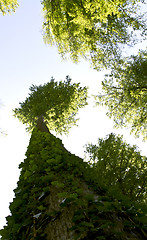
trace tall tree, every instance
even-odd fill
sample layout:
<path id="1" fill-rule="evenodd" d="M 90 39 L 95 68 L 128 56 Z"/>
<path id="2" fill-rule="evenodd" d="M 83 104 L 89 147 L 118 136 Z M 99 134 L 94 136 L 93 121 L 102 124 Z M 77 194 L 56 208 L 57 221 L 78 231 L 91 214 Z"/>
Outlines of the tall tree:
<path id="1" fill-rule="evenodd" d="M 25 160 L 18 166 L 21 170 L 20 176 L 17 187 L 14 191 L 15 197 L 10 205 L 11 215 L 7 217 L 7 225 L 0 232 L 3 240 L 7 239 L 12 240 L 58 240 L 60 239 L 69 240 L 111 239 L 116 240 L 121 239 L 125 240 L 129 239 L 144 240 L 146 236 L 146 220 L 144 211 L 146 206 L 137 205 L 127 199 L 123 202 L 120 198 L 109 196 L 107 192 L 101 190 L 100 185 L 99 178 L 88 164 L 78 157 L 72 154 L 65 149 L 61 141 L 48 132 L 43 132 L 35 128 L 32 133 Z"/>
<path id="2" fill-rule="evenodd" d="M 15 10 L 18 5 L 18 1 L 16 0 L 1 0 L 0 3 L 0 10 L 4 16 L 7 12 L 11 13 L 9 12 L 14 12 Z"/>
<path id="3" fill-rule="evenodd" d="M 147 198 L 147 157 L 141 155 L 137 150 L 136 146 L 131 147 L 130 145 L 125 142 L 123 142 L 122 137 L 113 134 L 109 134 L 105 139 L 99 139 L 97 145 L 91 144 L 86 145 L 86 151 L 88 155 L 89 162 L 93 167 L 101 185 L 109 191 L 114 191 L 113 192 L 116 197 L 118 191 L 118 195 L 122 193 L 127 196 L 133 201 L 146 202 Z"/>
<path id="4" fill-rule="evenodd" d="M 137 10 L 135 4 L 137 1 L 131 0 L 127 1 L 125 0 L 119 1 L 115 0 L 111 1 L 107 0 L 103 1 L 93 0 L 79 0 L 81 1 L 73 0 L 70 1 L 66 0 L 56 0 L 52 1 L 44 0 L 42 2 L 45 20 L 43 25 L 45 42 L 51 44 L 56 44 L 60 53 L 64 57 L 68 52 L 73 60 L 77 61 L 79 57 L 83 56 L 91 61 L 92 65 L 97 69 L 99 69 L 110 66 L 119 59 L 121 46 L 131 41 L 132 37 L 131 31 L 128 31 L 128 28 L 135 30 L 143 30 L 144 25 L 140 17 L 135 14 Z"/>
<path id="5" fill-rule="evenodd" d="M 106 106 L 108 109 L 107 115 L 110 117 L 113 117 L 115 123 L 115 127 L 119 127 L 122 126 L 131 128 L 131 132 L 135 133 L 136 136 L 140 136 L 141 133 L 144 139 L 147 139 L 147 51 L 140 51 L 137 56 L 132 56 L 124 60 L 123 60 L 121 64 L 117 65 L 112 69 L 111 74 L 107 75 L 105 79 L 102 83 L 103 89 L 103 94 L 101 93 L 95 98 L 98 99 L 97 104 Z"/>
<path id="6" fill-rule="evenodd" d="M 30 88 L 31 93 L 30 93 L 28 98 L 23 102 L 21 102 L 19 108 L 14 109 L 14 116 L 18 118 L 23 124 L 27 124 L 28 130 L 32 130 L 37 124 L 41 126 L 41 122 L 45 121 L 49 129 L 50 130 L 54 130 L 60 133 L 64 132 L 67 133 L 69 129 L 72 125 L 76 125 L 77 120 L 76 115 L 79 109 L 83 107 L 87 104 L 87 88 L 85 87 L 81 88 L 79 83 L 75 84 L 71 84 L 71 79 L 67 76 L 65 81 L 55 82 L 53 77 L 50 82 L 46 84 L 38 86 L 32 85 Z"/>

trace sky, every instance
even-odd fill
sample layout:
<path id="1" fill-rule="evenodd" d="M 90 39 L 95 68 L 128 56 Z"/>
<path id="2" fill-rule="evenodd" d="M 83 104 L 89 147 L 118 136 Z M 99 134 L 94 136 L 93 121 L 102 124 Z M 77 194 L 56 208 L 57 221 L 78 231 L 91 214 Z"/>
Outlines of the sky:
<path id="1" fill-rule="evenodd" d="M 24 101 L 28 94 L 29 88 L 32 84 L 37 85 L 43 84 L 49 81 L 53 77 L 57 80 L 64 80 L 67 75 L 71 77 L 73 82 L 80 82 L 82 86 L 89 86 L 89 95 L 98 93 L 101 89 L 101 82 L 104 77 L 105 71 L 98 72 L 90 68 L 90 64 L 82 59 L 77 65 L 69 60 L 63 61 L 57 51 L 56 47 L 46 46 L 43 40 L 42 31 L 43 14 L 40 1 L 32 0 L 20 0 L 19 7 L 14 14 L 2 16 L 0 13 L 0 104 L 0 128 L 8 134 L 0 137 L 0 190 L 1 194 L 0 201 L 0 229 L 6 222 L 5 217 L 9 215 L 9 203 L 12 202 L 14 196 L 13 191 L 16 187 L 20 172 L 17 166 L 25 159 L 25 153 L 29 144 L 30 134 L 27 133 L 23 124 L 13 117 L 12 109 L 19 107 L 19 102 Z M 65 147 L 72 153 L 83 158 L 84 156 L 84 150 L 83 146 L 88 143 L 96 143 L 98 138 L 102 138 L 111 133 L 123 134 L 125 140 L 132 145 L 135 144 L 139 147 L 142 155 L 147 155 L 147 151 L 146 144 L 139 139 L 130 136 L 128 130 L 117 130 L 113 129 L 113 121 L 106 116 L 106 109 L 94 106 L 93 98 L 89 98 L 89 105 L 79 111 L 79 118 L 78 127 L 73 127 L 68 136 L 59 136 L 62 140 Z"/>

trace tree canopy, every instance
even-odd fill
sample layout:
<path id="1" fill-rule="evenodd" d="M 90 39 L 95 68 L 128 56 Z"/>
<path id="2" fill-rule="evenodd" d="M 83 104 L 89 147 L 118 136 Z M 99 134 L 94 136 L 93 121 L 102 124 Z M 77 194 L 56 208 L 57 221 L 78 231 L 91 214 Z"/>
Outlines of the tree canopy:
<path id="1" fill-rule="evenodd" d="M 143 135 L 144 139 L 147 139 L 147 51 L 140 51 L 137 56 L 132 56 L 122 61 L 123 62 L 112 69 L 111 74 L 107 75 L 105 79 L 102 83 L 103 87 L 103 93 L 101 93 L 95 98 L 98 99 L 97 104 L 104 105 L 108 107 L 108 113 L 107 113 L 109 117 L 113 117 L 115 123 L 115 127 L 124 126 L 130 126 L 132 132 L 137 136 Z"/>
<path id="2" fill-rule="evenodd" d="M 77 119 L 75 117 L 78 112 L 79 108 L 84 107 L 87 103 L 87 88 L 85 87 L 81 88 L 79 83 L 71 83 L 71 79 L 67 76 L 65 81 L 61 81 L 57 82 L 52 78 L 50 82 L 40 86 L 32 85 L 30 88 L 31 93 L 30 93 L 28 98 L 23 102 L 20 103 L 20 107 L 14 109 L 14 116 L 18 118 L 23 124 L 27 124 L 27 129 L 32 130 L 36 125 L 36 123 L 39 117 L 43 117 L 49 129 L 50 130 L 54 130 L 60 133 L 64 132 L 67 133 L 69 129 L 72 125 L 76 125 Z"/>
<path id="3" fill-rule="evenodd" d="M 81 87 L 79 83 L 72 83 L 68 75 L 65 81 L 56 82 L 53 78 L 46 84 L 37 86 L 31 85 L 29 95 L 24 101 L 19 103 L 19 107 L 13 110 L 14 114 L 32 133 L 25 160 L 19 166 L 21 172 L 17 187 L 14 191 L 15 197 L 10 205 L 11 215 L 7 217 L 7 225 L 0 232 L 3 240 L 58 239 L 107 239 L 111 240 L 126 239 L 146 239 L 147 179 L 147 157 L 142 156 L 135 146 L 131 146 L 122 140 L 122 137 L 111 134 L 104 139 L 99 139 L 97 145 L 88 144 L 86 150 L 90 160 L 86 162 L 66 150 L 61 140 L 50 134 L 48 130 L 53 130 L 59 133 L 67 132 L 72 125 L 76 125 L 78 110 L 87 104 L 87 87 Z M 141 132 L 146 140 L 147 120 L 146 116 L 147 96 L 147 70 L 146 51 L 140 51 L 138 55 L 129 57 L 121 60 L 121 46 L 133 40 L 133 33 L 127 29 L 140 30 L 144 28 L 142 21 L 134 15 L 136 0 L 57 0 L 42 0 L 45 19 L 44 24 L 44 37 L 47 42 L 57 45 L 62 56 L 69 53 L 73 60 L 77 61 L 80 56 L 88 58 L 96 69 L 111 67 L 111 74 L 107 75 L 102 83 L 104 94 L 98 95 L 99 103 L 108 107 L 108 115 L 114 118 L 116 126 L 126 126 L 130 124 L 132 130 L 138 137 Z M 0 11 L 4 14 L 16 10 L 17 0 L 2 0 L 0 4 Z M 38 126 L 40 120 L 44 127 L 40 130 Z"/>
<path id="4" fill-rule="evenodd" d="M 18 1 L 16 0 L 1 0 L 0 3 L 0 10 L 4 16 L 7 12 L 14 12 L 16 8 L 18 5 Z"/>
<path id="5" fill-rule="evenodd" d="M 127 196 L 133 201 L 145 202 L 147 198 L 147 177 L 146 173 L 147 169 L 147 157 L 141 156 L 140 152 L 137 150 L 136 146 L 131 147 L 130 145 L 123 141 L 122 137 L 118 136 L 114 134 L 110 134 L 104 139 L 98 139 L 98 145 L 92 144 L 88 144 L 86 147 L 86 151 L 88 155 L 89 162 L 95 170 L 95 174 L 99 180 L 99 184 L 105 188 L 109 190 L 109 192 L 113 191 L 117 199 L 116 193 L 118 190 L 118 194 L 122 194 Z"/>
<path id="6" fill-rule="evenodd" d="M 143 30 L 144 25 L 140 17 L 135 14 L 137 10 L 136 9 L 135 3 L 139 1 L 133 0 L 128 1 L 124 0 L 120 1 L 116 0 L 112 1 L 84 0 L 76 1 L 78 0 L 56 0 L 52 1 L 44 0 L 42 2 L 45 19 L 43 25 L 45 42 L 51 44 L 56 44 L 60 53 L 64 57 L 68 53 L 72 59 L 72 60 L 77 61 L 80 56 L 90 60 L 93 66 L 97 69 L 106 68 L 110 66 L 120 58 L 120 50 L 122 45 L 130 42 L 132 38 L 132 32 L 127 30 L 129 28 L 133 30 Z"/>

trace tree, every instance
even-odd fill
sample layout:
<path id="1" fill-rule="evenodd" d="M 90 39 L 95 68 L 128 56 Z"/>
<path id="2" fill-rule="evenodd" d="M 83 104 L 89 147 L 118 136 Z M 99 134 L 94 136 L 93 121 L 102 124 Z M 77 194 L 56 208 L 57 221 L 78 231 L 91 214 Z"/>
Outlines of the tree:
<path id="1" fill-rule="evenodd" d="M 11 13 L 9 12 L 15 12 L 15 10 L 18 5 L 18 1 L 16 0 L 1 0 L 0 3 L 0 10 L 4 16 L 7 12 Z"/>
<path id="2" fill-rule="evenodd" d="M 113 117 L 115 123 L 115 127 L 125 126 L 124 127 L 130 126 L 131 130 L 137 137 L 142 133 L 144 140 L 147 139 L 147 59 L 147 55 L 146 51 L 140 51 L 137 56 L 132 56 L 122 61 L 122 63 L 113 68 L 110 75 L 106 75 L 106 79 L 102 82 L 103 90 L 103 94 L 100 94 L 95 98 L 98 99 L 97 105 L 104 105 L 109 108 L 107 114 L 110 118 Z"/>
<path id="3" fill-rule="evenodd" d="M 78 112 L 79 108 L 84 107 L 87 103 L 87 87 L 80 87 L 79 83 L 75 84 L 71 84 L 71 79 L 67 76 L 65 81 L 55 82 L 53 77 L 50 82 L 46 84 L 38 86 L 32 85 L 30 88 L 31 93 L 30 93 L 28 98 L 23 102 L 20 103 L 20 107 L 14 109 L 14 116 L 18 118 L 23 124 L 27 124 L 28 130 L 32 130 L 38 123 L 44 120 L 50 130 L 54 130 L 60 133 L 64 132 L 67 133 L 69 129 L 72 125 L 76 125 L 77 119 L 75 117 Z"/>
<path id="4" fill-rule="evenodd" d="M 122 202 L 119 198 L 110 197 L 107 192 L 100 190 L 99 176 L 95 176 L 95 170 L 80 158 L 69 152 L 63 146 L 62 141 L 48 132 L 43 132 L 34 127 L 26 154 L 26 158 L 19 166 L 21 171 L 17 187 L 14 191 L 15 196 L 10 206 L 11 215 L 7 217 L 7 225 L 0 232 L 3 240 L 7 239 L 12 240 L 40 240 L 51 239 L 49 240 L 68 239 L 87 240 L 91 239 L 95 240 L 100 239 L 111 239 L 116 240 L 121 239 L 125 240 L 129 239 L 144 240 L 146 235 L 146 223 L 145 212 L 146 206 L 137 206 L 127 200 Z"/>
<path id="5" fill-rule="evenodd" d="M 114 195 L 118 197 L 116 192 L 118 192 L 118 195 L 121 194 L 128 196 L 131 200 L 131 201 L 146 202 L 147 198 L 147 157 L 141 156 L 135 145 L 132 147 L 124 141 L 123 143 L 122 137 L 113 134 L 109 134 L 106 139 L 99 139 L 97 145 L 89 144 L 86 147 L 86 151 L 90 159 L 89 161 L 93 168 L 95 168 L 95 173 L 101 185 L 110 191 L 114 191 Z"/>
<path id="6" fill-rule="evenodd" d="M 34 128 L 26 154 L 26 159 L 20 165 L 21 172 L 17 187 L 14 191 L 15 193 L 15 197 L 13 201 L 10 205 L 11 216 L 7 216 L 7 226 L 1 231 L 2 239 L 16 240 L 43 239 L 48 239 L 55 240 L 57 237 L 67 239 L 71 237 L 73 232 L 68 229 L 72 226 L 72 220 L 74 208 L 76 208 L 69 203 L 74 202 L 80 192 L 81 185 L 80 178 L 85 167 L 82 160 L 68 152 L 64 147 L 60 139 L 58 139 L 50 133 L 40 131 L 36 128 Z M 68 205 L 67 209 L 64 205 Z M 61 217 L 62 221 L 59 221 Z"/>
<path id="7" fill-rule="evenodd" d="M 137 16 L 135 3 L 138 2 L 133 0 L 127 1 L 124 0 L 120 1 L 115 0 L 113 1 L 103 1 L 79 0 L 81 1 L 73 0 L 70 1 L 66 0 L 56 0 L 52 1 L 44 0 L 42 2 L 45 19 L 43 25 L 45 42 L 51 44 L 56 44 L 60 53 L 64 57 L 68 52 L 72 60 L 77 61 L 80 56 L 90 60 L 95 69 L 100 69 L 105 67 L 107 68 L 114 64 L 113 63 L 118 61 L 120 57 L 120 52 L 121 46 L 131 42 L 132 36 L 131 31 L 128 31 L 128 27 L 132 30 L 143 30 L 145 27 L 142 21 L 142 16 Z"/>

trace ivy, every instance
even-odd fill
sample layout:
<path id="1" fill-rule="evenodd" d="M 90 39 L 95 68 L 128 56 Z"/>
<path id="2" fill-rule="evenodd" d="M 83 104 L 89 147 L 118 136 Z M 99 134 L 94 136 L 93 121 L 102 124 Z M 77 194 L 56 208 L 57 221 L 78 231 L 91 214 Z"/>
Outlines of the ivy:
<path id="1" fill-rule="evenodd" d="M 46 227 L 60 219 L 65 210 L 71 207 L 74 211 L 72 219 L 72 226 L 70 230 L 74 232 L 75 239 L 81 239 L 85 240 L 94 239 L 112 239 L 114 240 L 123 239 L 124 231 L 134 231 L 139 233 L 144 236 L 147 227 L 146 223 L 145 212 L 147 209 L 145 205 L 131 201 L 128 197 L 121 194 L 116 197 L 111 192 L 107 192 L 100 186 L 99 179 L 95 173 L 95 169 L 78 157 L 74 156 L 64 148 L 61 141 L 49 133 L 41 132 L 36 127 L 32 134 L 24 162 L 19 165 L 21 172 L 17 187 L 14 191 L 15 197 L 13 201 L 10 205 L 11 216 L 7 216 L 7 225 L 0 232 L 2 236 L 2 240 L 6 239 L 13 240 L 26 240 L 47 239 Z M 49 208 L 51 202 L 49 202 L 50 197 L 54 199 L 58 203 L 56 208 Z M 123 231 L 121 233 L 117 226 L 117 219 L 123 223 Z"/>

